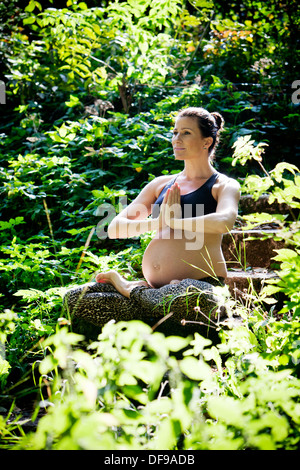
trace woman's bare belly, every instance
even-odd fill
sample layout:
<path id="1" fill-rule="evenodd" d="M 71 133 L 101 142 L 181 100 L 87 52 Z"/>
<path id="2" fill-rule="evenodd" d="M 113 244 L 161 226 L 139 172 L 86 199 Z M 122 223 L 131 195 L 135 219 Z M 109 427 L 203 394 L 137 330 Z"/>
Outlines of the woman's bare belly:
<path id="1" fill-rule="evenodd" d="M 142 265 L 143 274 L 148 283 L 153 287 L 157 288 L 167 284 L 174 280 L 180 280 L 188 278 L 196 279 L 200 279 L 204 277 L 215 275 L 225 278 L 227 274 L 226 265 L 221 248 L 222 235 L 214 234 L 198 235 L 198 239 L 188 239 L 183 236 L 181 232 L 174 233 L 173 230 L 168 229 L 156 234 L 155 238 L 150 242 L 144 254 Z"/>

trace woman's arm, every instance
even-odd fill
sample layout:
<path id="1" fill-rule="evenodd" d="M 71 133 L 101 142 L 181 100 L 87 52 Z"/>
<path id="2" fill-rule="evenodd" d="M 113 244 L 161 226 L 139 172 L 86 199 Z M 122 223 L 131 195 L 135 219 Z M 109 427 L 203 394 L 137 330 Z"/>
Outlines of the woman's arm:
<path id="1" fill-rule="evenodd" d="M 180 194 L 180 190 L 178 185 L 174 184 L 168 194 L 167 201 L 166 222 L 169 227 L 175 230 L 178 229 L 190 232 L 219 233 L 226 233 L 233 228 L 238 212 L 238 204 L 240 196 L 240 186 L 234 179 L 227 179 L 218 185 L 217 194 L 217 200 L 218 202 L 216 212 L 202 216 L 182 219 L 179 214 Z"/>
<path id="2" fill-rule="evenodd" d="M 112 221 L 108 227 L 108 238 L 129 238 L 138 236 L 146 232 L 160 229 L 165 224 L 163 210 L 158 218 L 153 219 L 148 217 L 151 213 L 152 207 L 157 198 L 156 195 L 157 191 L 160 187 L 164 177 L 158 177 L 146 185 L 134 201 L 121 211 Z"/>
<path id="3" fill-rule="evenodd" d="M 131 219 L 128 217 L 122 217 L 120 213 L 111 223 L 108 228 L 108 238 L 130 238 L 138 236 L 146 232 L 152 231 L 158 229 L 158 219 L 154 219 L 148 218 L 143 220 L 135 219 Z"/>

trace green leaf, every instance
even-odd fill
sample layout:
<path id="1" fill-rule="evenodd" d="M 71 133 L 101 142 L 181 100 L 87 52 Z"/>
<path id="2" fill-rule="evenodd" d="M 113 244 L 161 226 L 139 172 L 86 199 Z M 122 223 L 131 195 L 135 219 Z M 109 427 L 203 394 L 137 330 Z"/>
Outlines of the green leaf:
<path id="1" fill-rule="evenodd" d="M 60 137 L 64 138 L 67 134 L 68 133 L 68 129 L 66 128 L 64 124 L 58 129 L 58 130 Z"/>
<path id="2" fill-rule="evenodd" d="M 299 255 L 293 250 L 286 248 L 281 248 L 283 249 L 273 250 L 276 251 L 278 254 L 272 259 L 279 261 L 288 261 L 293 262 L 296 257 L 297 259 Z"/>
<path id="3" fill-rule="evenodd" d="M 171 413 L 173 406 L 172 400 L 168 397 L 162 396 L 161 398 L 148 402 L 143 411 L 143 415 L 150 418 L 150 420 L 153 415 L 162 415 L 167 413 Z"/>
<path id="4" fill-rule="evenodd" d="M 233 425 L 239 428 L 243 428 L 244 424 L 244 420 L 241 402 L 231 397 L 221 396 L 217 397 L 212 397 L 208 399 L 208 411 L 210 416 L 227 424 L 228 425 Z"/>
<path id="5" fill-rule="evenodd" d="M 194 346 L 193 349 L 189 349 L 188 351 L 184 352 L 184 355 L 192 355 L 196 356 L 200 355 L 203 351 L 205 347 L 210 346 L 213 342 L 209 339 L 205 338 L 198 333 L 196 332 L 194 335 L 194 339 L 190 342 L 191 346 Z"/>
<path id="6" fill-rule="evenodd" d="M 188 377 L 193 380 L 204 380 L 210 377 L 212 374 L 211 368 L 201 359 L 196 359 L 195 357 L 189 356 L 180 361 L 179 365 L 182 372 Z"/>
<path id="7" fill-rule="evenodd" d="M 58 362 L 57 361 L 52 355 L 48 355 L 42 360 L 39 366 L 39 370 L 41 374 L 43 374 L 47 375 L 47 374 L 58 366 Z"/>
<path id="8" fill-rule="evenodd" d="M 34 16 L 29 17 L 23 19 L 23 24 L 26 25 L 35 23 L 36 19 Z"/>
<path id="9" fill-rule="evenodd" d="M 177 445 L 178 435 L 180 431 L 180 426 L 176 426 L 177 423 L 170 419 L 171 418 L 166 417 L 161 421 L 157 435 L 157 439 L 156 445 L 153 449 L 173 449 Z"/>
<path id="10" fill-rule="evenodd" d="M 214 8 L 214 4 L 213 1 L 209 0 L 190 0 L 190 2 L 193 6 L 197 8 L 197 7 L 202 8 L 212 9 Z"/>
<path id="11" fill-rule="evenodd" d="M 283 174 L 286 170 L 294 174 L 296 173 L 294 172 L 299 172 L 299 170 L 297 166 L 289 163 L 287 162 L 279 162 L 281 163 L 277 163 L 275 167 L 271 172 L 272 176 L 276 179 L 277 182 L 281 182 L 283 178 Z"/>
<path id="12" fill-rule="evenodd" d="M 6 230 L 11 228 L 15 226 L 16 225 L 23 224 L 25 223 L 24 218 L 25 217 L 16 217 L 15 219 L 11 219 L 8 221 L 0 221 L 0 231 L 2 230 Z"/>
<path id="13" fill-rule="evenodd" d="M 214 361 L 217 366 L 219 372 L 222 372 L 222 360 L 220 354 L 218 350 L 215 346 L 213 346 L 209 349 L 205 349 L 203 352 L 203 355 L 206 361 L 209 362 L 210 360 L 214 360 Z"/>
<path id="14" fill-rule="evenodd" d="M 29 4 L 25 7 L 25 11 L 30 12 L 31 12 L 35 9 L 36 3 L 34 0 L 30 0 Z"/>
<path id="15" fill-rule="evenodd" d="M 31 288 L 29 289 L 21 289 L 14 293 L 13 295 L 18 296 L 20 296 L 28 300 L 32 299 L 36 299 L 45 297 L 45 293 L 43 291 Z"/>
<path id="16" fill-rule="evenodd" d="M 170 351 L 176 352 L 186 347 L 190 342 L 190 338 L 185 338 L 177 336 L 168 336 L 165 338 L 167 346 Z"/>
<path id="17" fill-rule="evenodd" d="M 66 106 L 70 107 L 74 107 L 78 105 L 79 103 L 80 105 L 80 101 L 78 97 L 73 95 L 70 95 L 70 101 L 67 101 L 65 102 Z"/>
<path id="18" fill-rule="evenodd" d="M 11 366 L 8 361 L 2 358 L 0 354 L 0 376 L 2 375 L 6 375 L 8 374 L 11 367 Z M 0 379 L 1 381 L 1 376 Z"/>

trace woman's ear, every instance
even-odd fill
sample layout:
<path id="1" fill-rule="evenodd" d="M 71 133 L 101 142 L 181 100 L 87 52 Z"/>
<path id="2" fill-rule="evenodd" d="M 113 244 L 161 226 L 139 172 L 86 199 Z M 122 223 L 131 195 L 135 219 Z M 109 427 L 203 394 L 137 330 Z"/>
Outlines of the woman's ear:
<path id="1" fill-rule="evenodd" d="M 212 137 L 208 137 L 204 139 L 204 148 L 209 149 L 209 148 L 213 143 L 213 139 Z"/>

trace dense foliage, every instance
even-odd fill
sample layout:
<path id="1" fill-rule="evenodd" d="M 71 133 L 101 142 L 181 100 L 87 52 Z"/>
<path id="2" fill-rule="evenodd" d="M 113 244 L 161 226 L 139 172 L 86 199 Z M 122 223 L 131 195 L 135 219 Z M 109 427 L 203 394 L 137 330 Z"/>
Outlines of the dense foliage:
<path id="1" fill-rule="evenodd" d="M 275 1 L 147 0 L 66 2 L 63 9 L 33 0 L 25 3 L 5 0 L 0 6 L 1 19 L 0 32 L 1 77 L 6 88 L 6 103 L 0 105 L 1 250 L 0 269 L 0 446 L 4 448 L 39 449 L 299 449 L 300 434 L 300 343 L 300 241 L 299 218 L 300 199 L 299 150 L 296 140 L 299 127 L 299 98 L 292 84 L 297 80 L 297 38 L 299 22 L 295 1 Z M 96 270 L 114 268 L 129 278 L 141 277 L 142 253 L 152 234 L 134 240 L 112 241 L 103 236 L 105 223 L 104 203 L 114 207 L 116 212 L 153 177 L 181 169 L 180 163 L 174 162 L 170 145 L 172 123 L 177 110 L 191 104 L 223 113 L 226 124 L 214 166 L 240 181 L 243 194 L 251 194 L 255 199 L 267 192 L 270 201 L 289 204 L 290 214 L 256 213 L 240 217 L 247 229 L 265 223 L 276 223 L 278 239 L 286 241 L 273 260 L 278 276 L 257 293 L 251 284 L 242 302 L 233 300 L 225 287 L 219 290 L 229 311 L 244 319 L 240 325 L 218 330 L 217 342 L 196 333 L 193 337 L 166 336 L 141 322 L 108 324 L 98 336 L 76 334 L 61 302 L 66 288 L 93 279 Z M 39 417 L 37 428 L 29 426 Z"/>

